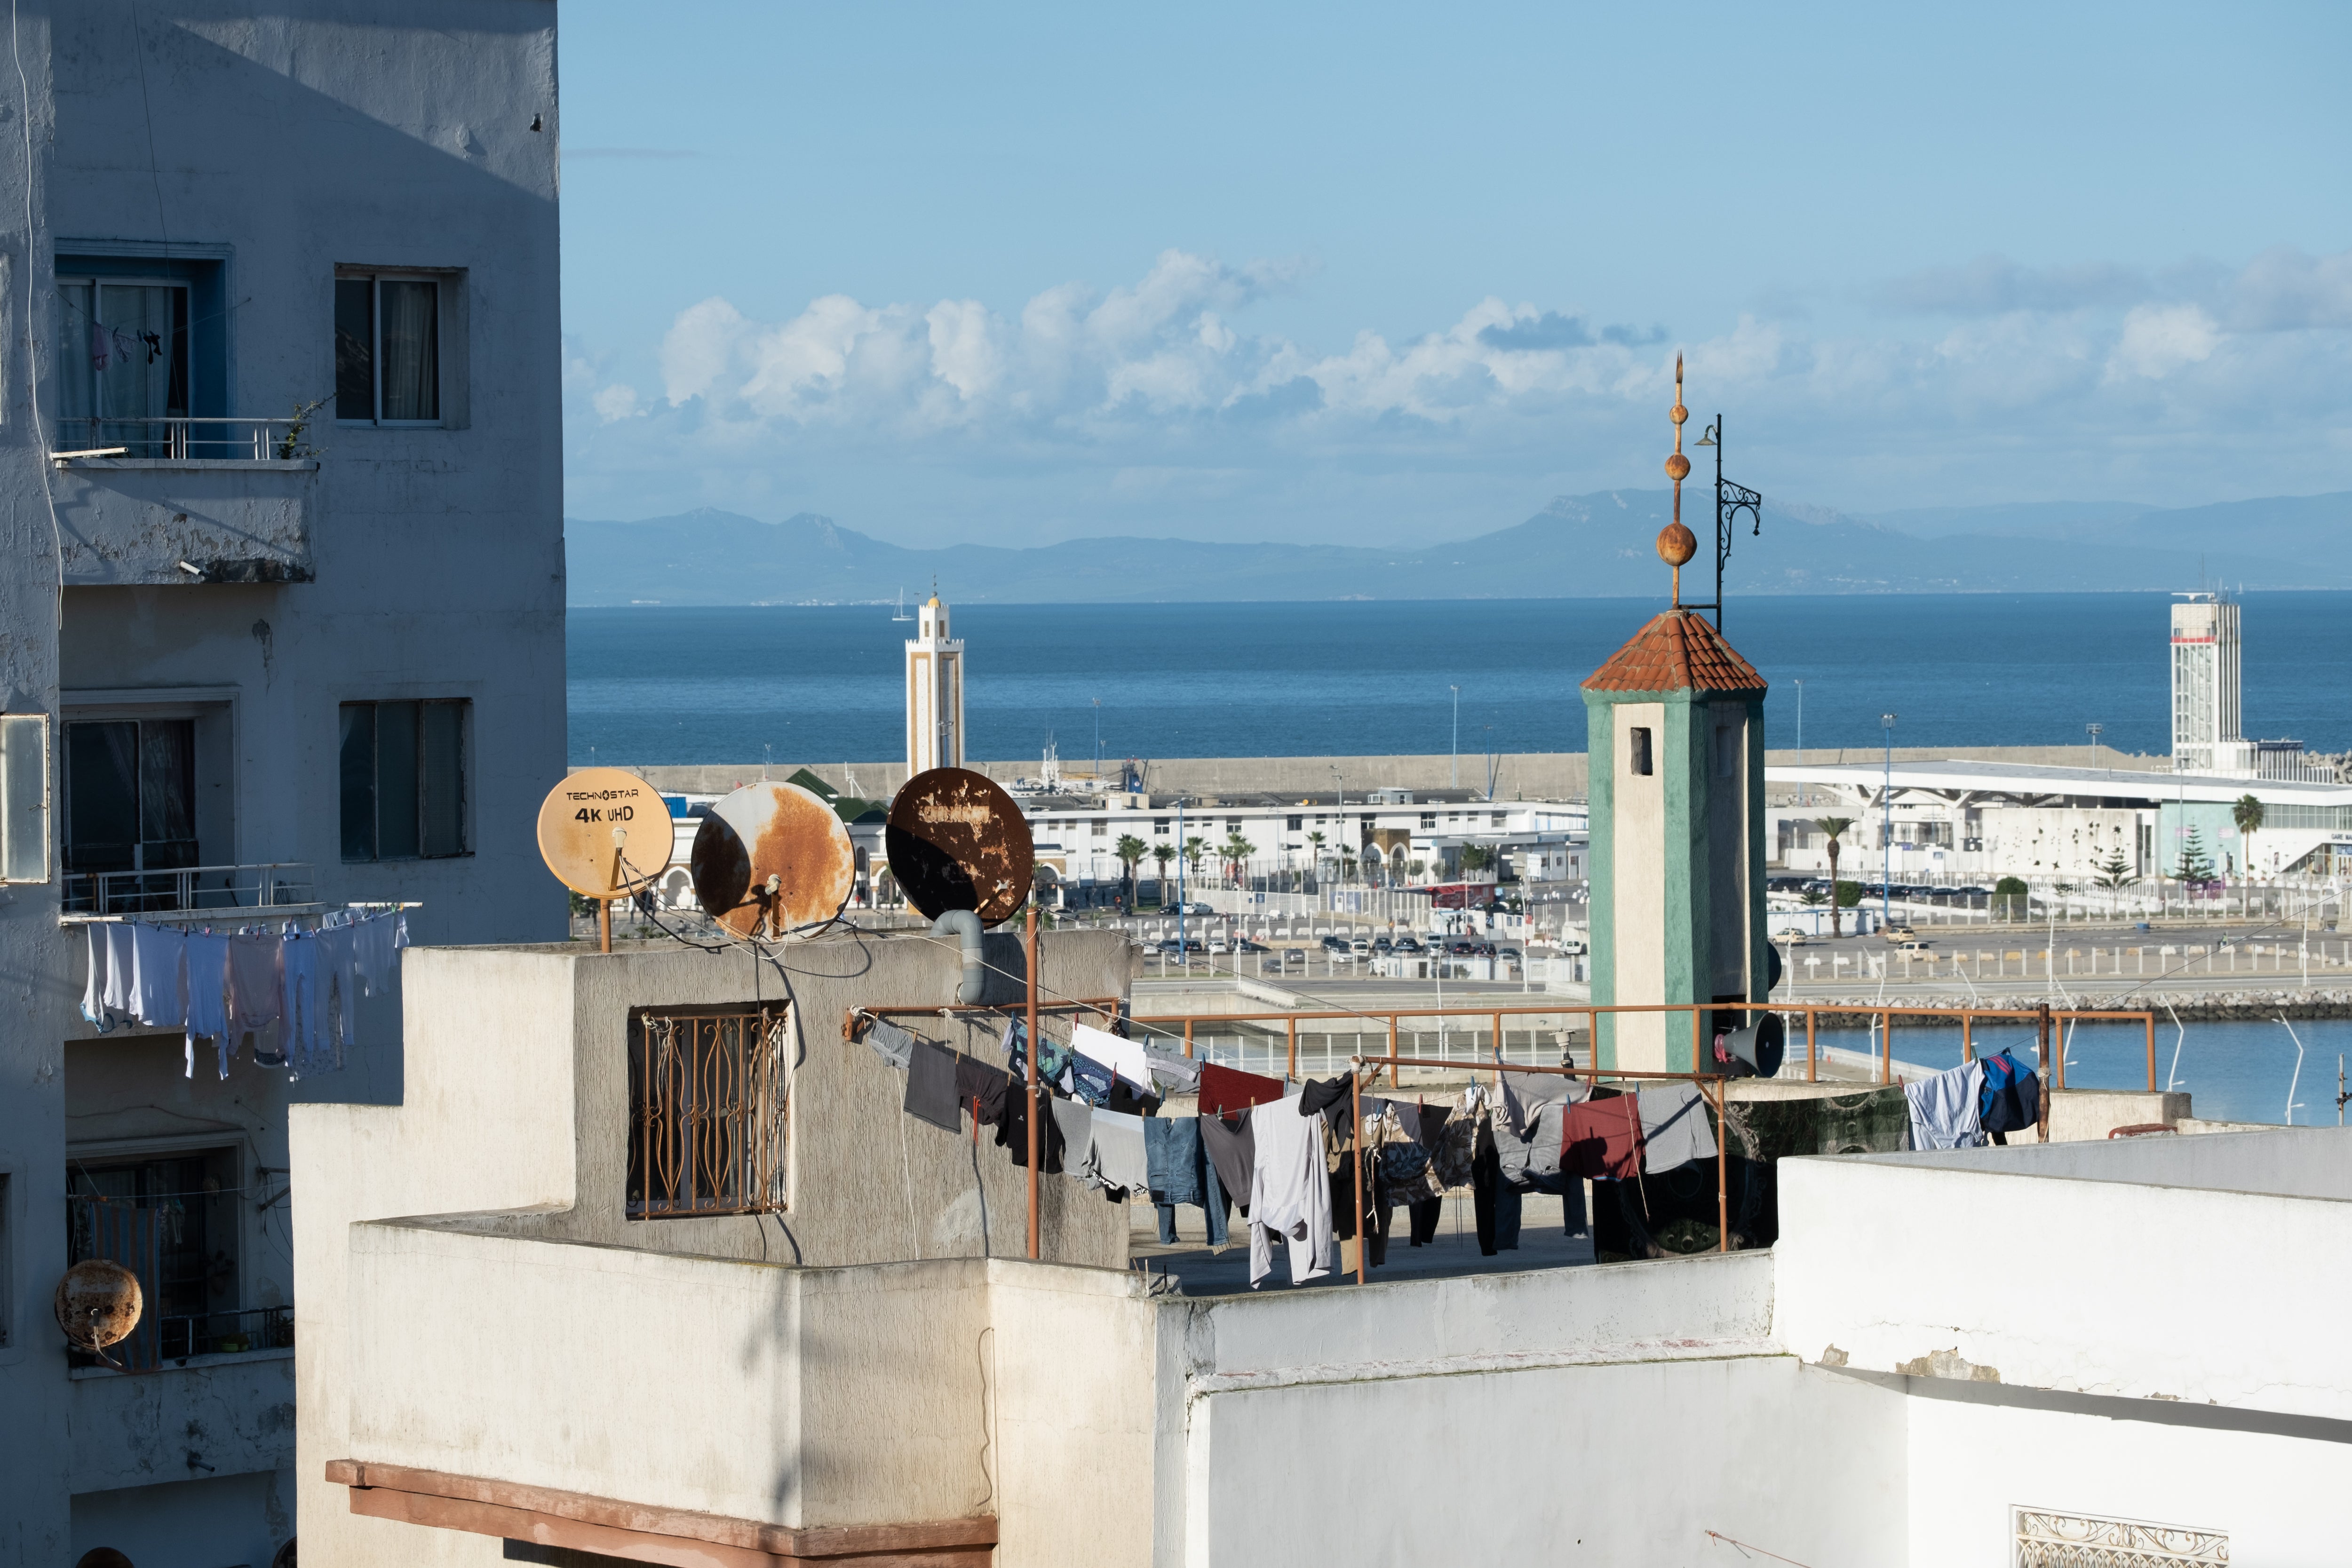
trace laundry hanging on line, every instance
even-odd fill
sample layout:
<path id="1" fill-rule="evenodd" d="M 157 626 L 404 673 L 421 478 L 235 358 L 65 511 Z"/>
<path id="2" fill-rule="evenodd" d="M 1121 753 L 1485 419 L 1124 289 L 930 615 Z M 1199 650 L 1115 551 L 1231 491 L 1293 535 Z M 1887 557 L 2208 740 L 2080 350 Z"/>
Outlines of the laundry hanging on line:
<path id="1" fill-rule="evenodd" d="M 86 929 L 88 974 L 80 1012 L 101 1033 L 124 1025 L 184 1031 L 185 1072 L 192 1077 L 200 1041 L 215 1047 L 219 1076 L 226 1079 L 230 1058 L 243 1047 L 257 1066 L 316 1071 L 340 1068 L 353 1037 L 356 995 L 380 994 L 392 983 L 399 951 L 409 944 L 404 911 L 394 910 L 331 913 L 316 930 L 215 931 L 129 920 L 93 921 Z"/>

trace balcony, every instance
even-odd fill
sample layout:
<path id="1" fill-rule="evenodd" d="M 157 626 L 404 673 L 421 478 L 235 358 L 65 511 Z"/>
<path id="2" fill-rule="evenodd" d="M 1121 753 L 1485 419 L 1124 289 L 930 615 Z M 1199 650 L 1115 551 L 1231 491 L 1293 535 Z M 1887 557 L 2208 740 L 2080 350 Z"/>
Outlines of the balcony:
<path id="1" fill-rule="evenodd" d="M 190 585 L 205 583 L 268 584 L 312 581 L 314 574 L 309 513 L 318 464 L 302 438 L 303 425 L 286 419 L 179 417 L 67 421 L 56 433 L 54 496 L 63 541 L 65 582 L 69 585 Z"/>
<path id="2" fill-rule="evenodd" d="M 248 912 L 284 916 L 315 912 L 313 868 L 309 863 L 264 863 L 110 871 L 68 872 L 62 879 L 62 911 L 68 919 L 131 916 L 160 920 Z"/>

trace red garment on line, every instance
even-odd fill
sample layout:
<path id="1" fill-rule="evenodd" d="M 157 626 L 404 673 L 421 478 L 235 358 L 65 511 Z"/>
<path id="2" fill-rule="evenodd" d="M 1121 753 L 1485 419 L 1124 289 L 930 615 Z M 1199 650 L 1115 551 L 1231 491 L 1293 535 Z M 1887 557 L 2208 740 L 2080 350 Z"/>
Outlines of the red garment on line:
<path id="1" fill-rule="evenodd" d="M 1214 1064 L 1204 1064 L 1202 1068 L 1198 1110 L 1202 1115 L 1233 1115 L 1255 1105 L 1277 1101 L 1285 1096 L 1282 1080 L 1225 1068 Z"/>
<path id="2" fill-rule="evenodd" d="M 1609 1099 L 1592 1099 L 1570 1106 L 1564 1120 L 1560 1167 L 1565 1174 L 1591 1179 L 1631 1180 L 1642 1174 L 1643 1142 L 1637 1096 L 1623 1093 Z"/>

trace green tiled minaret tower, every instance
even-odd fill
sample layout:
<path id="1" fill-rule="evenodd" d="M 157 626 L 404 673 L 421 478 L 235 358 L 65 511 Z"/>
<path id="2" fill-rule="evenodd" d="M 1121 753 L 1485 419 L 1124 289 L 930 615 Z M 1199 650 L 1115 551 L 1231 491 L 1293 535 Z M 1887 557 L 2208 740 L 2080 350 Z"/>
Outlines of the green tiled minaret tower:
<path id="1" fill-rule="evenodd" d="M 1682 362 L 1677 356 L 1674 451 L 1664 466 L 1674 484 L 1674 519 L 1657 538 L 1657 552 L 1674 570 L 1674 601 L 1582 683 L 1589 731 L 1590 908 L 1593 1002 L 1601 1005 L 1720 1001 L 1738 1006 L 1765 1001 L 1769 981 L 1764 897 L 1764 680 L 1702 615 L 1680 604 L 1680 571 L 1696 552 L 1697 540 L 1680 520 L 1681 486 L 1691 467 L 1683 451 Z M 1594 1046 L 1599 1066 L 1668 1071 L 1717 1071 L 1710 1023 L 1696 1041 L 1688 1014 L 1602 1015 Z M 1743 1020 L 1721 1014 L 1726 1028 Z"/>

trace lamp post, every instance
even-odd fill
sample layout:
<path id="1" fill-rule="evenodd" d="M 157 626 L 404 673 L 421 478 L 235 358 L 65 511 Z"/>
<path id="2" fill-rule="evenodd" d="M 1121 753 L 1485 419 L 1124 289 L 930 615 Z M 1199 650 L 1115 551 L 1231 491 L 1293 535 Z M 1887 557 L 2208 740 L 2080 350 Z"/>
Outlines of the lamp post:
<path id="1" fill-rule="evenodd" d="M 2092 767 L 2096 768 L 2096 751 L 2098 744 L 2098 738 L 2103 730 L 2103 724 L 2096 722 L 2090 722 L 2085 725 L 2090 752 L 2089 763 Z"/>
<path id="2" fill-rule="evenodd" d="M 1797 738 L 1798 763 L 1801 770 L 1803 763 L 1802 742 L 1803 679 L 1794 680 L 1797 697 Z M 1809 798 L 1804 781 L 1800 779 L 1800 805 L 1806 805 Z"/>
<path id="3" fill-rule="evenodd" d="M 1885 746 L 1885 780 L 1882 792 L 1882 839 L 1883 859 L 1882 882 L 1882 927 L 1891 927 L 1891 860 L 1892 846 L 1891 819 L 1891 735 L 1898 715 L 1886 711 L 1882 717 Z"/>
<path id="4" fill-rule="evenodd" d="M 1100 698 L 1092 699 L 1094 734 L 1094 773 L 1098 785 L 1100 778 L 1100 743 L 1099 722 Z"/>
<path id="5" fill-rule="evenodd" d="M 1339 769 L 1335 765 L 1326 764 L 1334 774 L 1337 787 L 1337 804 L 1334 814 L 1335 834 L 1335 855 L 1340 857 L 1340 864 L 1344 867 L 1344 853 L 1346 843 L 1346 831 L 1343 813 L 1344 804 L 1344 779 Z"/>

